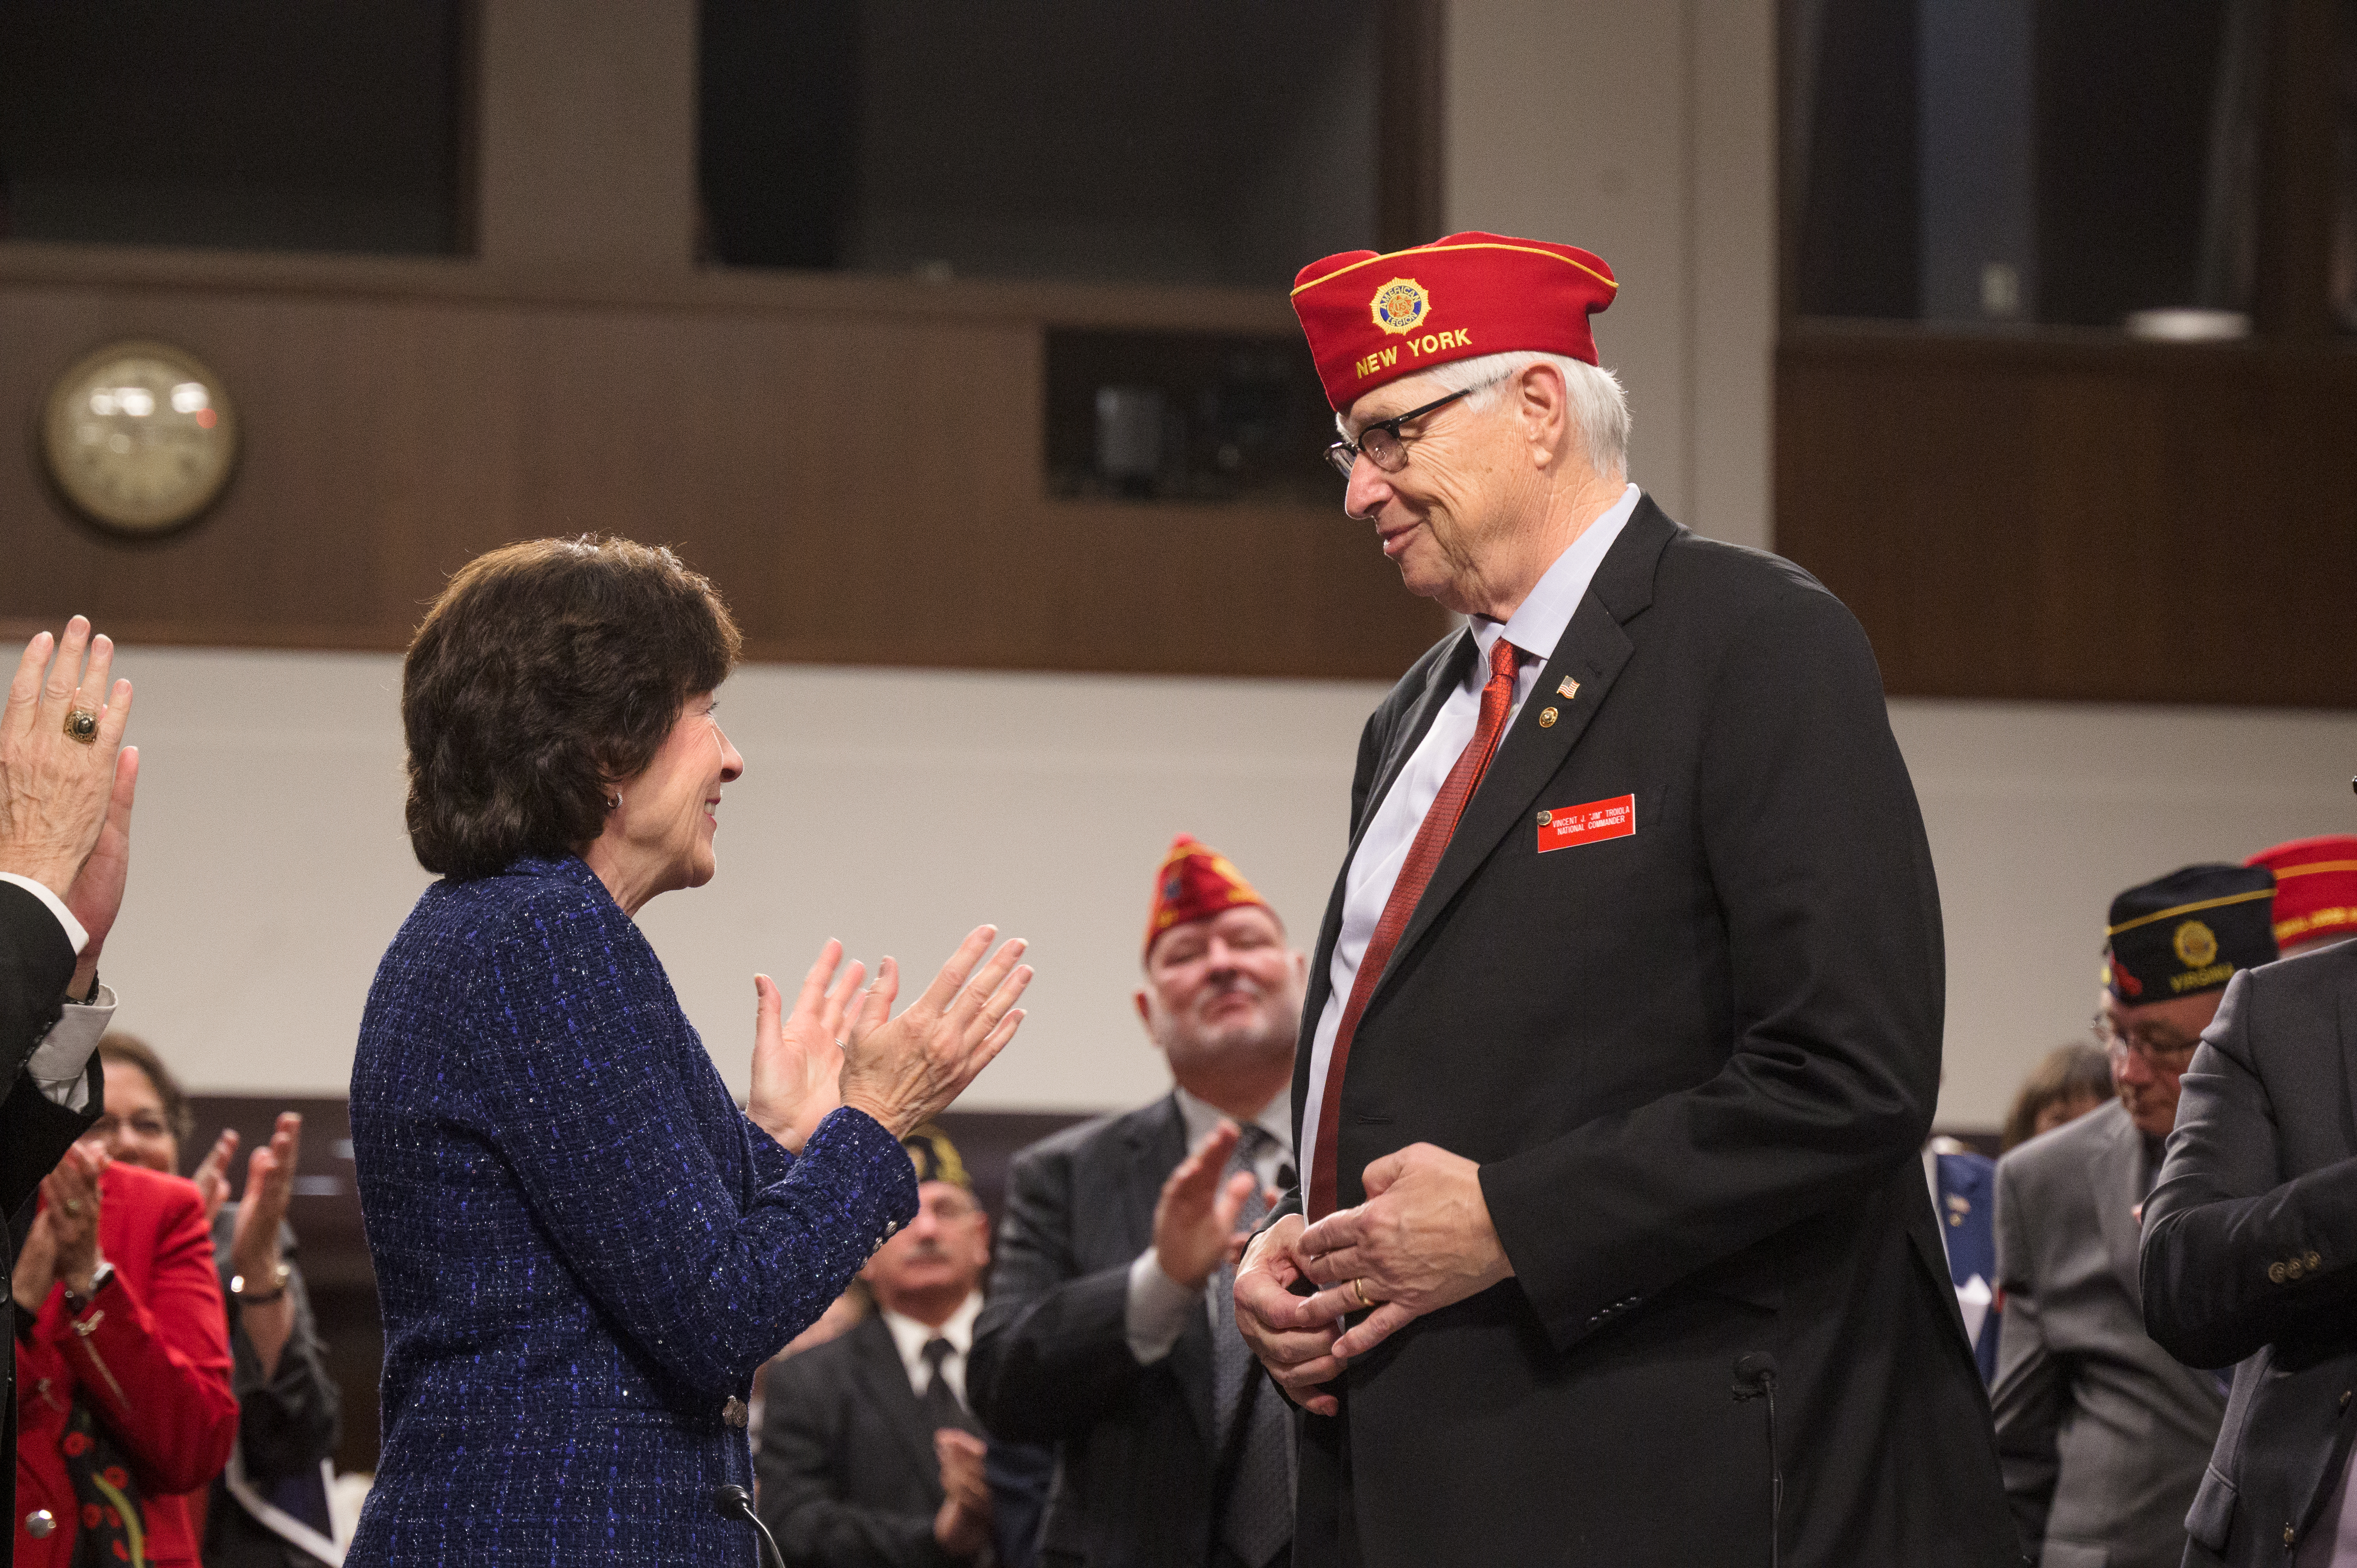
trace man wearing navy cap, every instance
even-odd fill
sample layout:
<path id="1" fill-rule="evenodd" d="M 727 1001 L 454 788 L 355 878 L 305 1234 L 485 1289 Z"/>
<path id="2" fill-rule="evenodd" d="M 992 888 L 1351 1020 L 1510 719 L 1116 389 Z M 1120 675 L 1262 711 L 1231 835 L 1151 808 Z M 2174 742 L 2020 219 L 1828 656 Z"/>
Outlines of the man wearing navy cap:
<path id="1" fill-rule="evenodd" d="M 1387 255 L 1352 252 L 1304 268 L 1292 296 L 1339 424 L 1344 507 L 1416 593 L 1468 618 L 1410 670 L 1366 725 L 1350 802 L 1350 844 L 1312 961 L 1292 1101 L 1305 1181 L 1239 1269 L 1236 1316 L 1275 1380 L 1301 1405 L 1294 1564 L 1662 1563 L 1803 1568 L 2015 1568 L 1986 1405 L 1919 1163 L 1938 1090 L 1943 976 L 1937 894 L 1920 815 L 1865 636 L 1842 606 L 1797 566 L 1688 533 L 1628 480 L 1628 409 L 1588 328 L 1620 286 L 1602 259 L 1572 246 L 1473 231 Z"/>
<path id="2" fill-rule="evenodd" d="M 2097 1031 L 2109 1051 L 2117 1100 L 2011 1152 L 1996 1166 L 1997 1271 L 2005 1299 L 1993 1399 L 2007 1487 L 2025 1549 L 2049 1568 L 2099 1562 L 2112 1568 L 2175 1568 L 2186 1550 L 2185 1521 L 2225 1407 L 2218 1378 L 2181 1365 L 2146 1333 L 2138 1282 L 2139 1221 L 2178 1110 L 2181 1079 L 2232 976 L 2276 958 L 2271 915 L 2274 878 L 2266 869 L 2203 864 L 2126 891 L 2111 904 Z"/>

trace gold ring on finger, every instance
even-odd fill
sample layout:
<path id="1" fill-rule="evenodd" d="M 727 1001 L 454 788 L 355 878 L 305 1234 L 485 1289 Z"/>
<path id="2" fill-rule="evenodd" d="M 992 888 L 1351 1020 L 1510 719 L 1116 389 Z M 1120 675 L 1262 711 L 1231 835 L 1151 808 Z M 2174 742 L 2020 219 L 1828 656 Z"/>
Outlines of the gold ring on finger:
<path id="1" fill-rule="evenodd" d="M 78 1200 L 70 1198 L 63 1200 L 62 1207 L 65 1213 L 70 1217 L 79 1217 L 81 1210 L 81 1206 Z"/>
<path id="2" fill-rule="evenodd" d="M 74 707 L 66 714 L 63 725 L 63 733 L 77 743 L 87 746 L 94 743 L 99 729 L 98 716 L 93 711 L 81 707 Z"/>
<path id="3" fill-rule="evenodd" d="M 1354 1278 L 1351 1282 L 1353 1292 L 1362 1308 L 1370 1308 L 1374 1305 L 1368 1297 L 1365 1292 L 1362 1278 Z"/>

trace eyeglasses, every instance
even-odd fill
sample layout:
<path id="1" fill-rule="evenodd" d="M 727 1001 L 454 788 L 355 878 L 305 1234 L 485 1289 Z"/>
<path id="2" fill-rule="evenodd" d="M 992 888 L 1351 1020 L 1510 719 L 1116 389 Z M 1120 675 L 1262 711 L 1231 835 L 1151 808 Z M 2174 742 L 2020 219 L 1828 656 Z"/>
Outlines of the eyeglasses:
<path id="1" fill-rule="evenodd" d="M 171 1129 L 159 1115 L 143 1112 L 124 1120 L 111 1114 L 101 1116 L 83 1134 L 83 1141 L 112 1142 L 124 1129 L 142 1140 L 159 1141 L 167 1136 Z"/>
<path id="2" fill-rule="evenodd" d="M 2133 1056 L 2148 1068 L 2181 1073 L 2189 1065 L 2201 1042 L 2158 1042 L 2136 1034 L 2120 1032 L 2106 1015 L 2098 1012 L 2091 1024 L 2094 1038 L 2106 1051 L 2115 1068 Z"/>
<path id="3" fill-rule="evenodd" d="M 1383 472 L 1398 473 L 1406 464 L 1405 438 L 1401 434 L 1401 426 L 1482 389 L 1479 386 L 1458 391 L 1391 418 L 1371 424 L 1362 430 L 1357 441 L 1339 440 L 1325 449 L 1326 459 L 1346 480 L 1351 475 L 1357 458 L 1363 454 Z"/>

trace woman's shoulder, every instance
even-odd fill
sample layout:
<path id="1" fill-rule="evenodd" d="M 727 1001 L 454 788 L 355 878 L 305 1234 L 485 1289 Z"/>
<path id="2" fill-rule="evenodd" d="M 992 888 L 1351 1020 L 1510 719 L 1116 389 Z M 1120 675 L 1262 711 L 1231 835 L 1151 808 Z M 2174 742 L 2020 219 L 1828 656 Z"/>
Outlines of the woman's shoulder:
<path id="1" fill-rule="evenodd" d="M 563 942 L 635 929 L 592 871 L 577 856 L 560 859 L 521 858 L 493 875 L 463 881 L 441 880 L 425 889 L 395 943 L 396 947 L 472 950 L 481 953 L 514 941 Z"/>
<path id="2" fill-rule="evenodd" d="M 204 1230 L 202 1197 L 193 1182 L 187 1178 L 114 1160 L 101 1176 L 102 1214 L 120 1217 L 148 1229 L 162 1230 L 192 1225 Z"/>

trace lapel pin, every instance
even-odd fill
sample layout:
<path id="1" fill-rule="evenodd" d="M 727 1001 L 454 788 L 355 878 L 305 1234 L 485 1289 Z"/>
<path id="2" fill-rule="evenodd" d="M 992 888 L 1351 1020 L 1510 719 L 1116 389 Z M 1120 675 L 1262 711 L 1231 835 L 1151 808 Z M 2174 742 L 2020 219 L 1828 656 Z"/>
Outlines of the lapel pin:
<path id="1" fill-rule="evenodd" d="M 1539 715 L 1538 722 L 1540 727 L 1546 728 L 1554 725 L 1558 716 L 1556 709 L 1550 707 L 1544 710 Z"/>
<path id="2" fill-rule="evenodd" d="M 1567 700 L 1576 698 L 1580 687 L 1580 682 L 1566 675 L 1559 683 L 1557 690 L 1558 695 Z"/>

